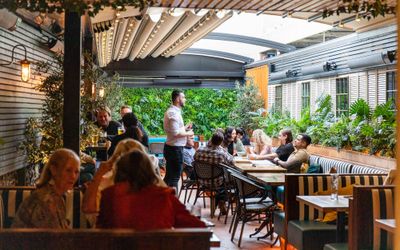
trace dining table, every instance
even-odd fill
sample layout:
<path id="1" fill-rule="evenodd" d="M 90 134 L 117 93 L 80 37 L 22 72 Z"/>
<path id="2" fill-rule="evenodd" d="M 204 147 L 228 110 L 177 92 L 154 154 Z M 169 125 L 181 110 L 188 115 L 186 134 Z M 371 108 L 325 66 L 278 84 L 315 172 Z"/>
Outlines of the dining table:
<path id="1" fill-rule="evenodd" d="M 279 166 L 268 160 L 250 160 L 246 158 L 240 157 L 235 157 L 234 159 L 234 163 L 233 167 L 239 171 L 245 174 L 250 173 L 284 173 L 288 170 L 280 166 Z"/>
<path id="2" fill-rule="evenodd" d="M 335 211 L 337 212 L 336 231 L 336 242 L 345 242 L 345 223 L 346 225 L 345 219 L 346 213 L 349 209 L 349 197 L 345 196 L 338 196 L 338 199 L 331 199 L 331 195 L 308 195 L 304 196 L 300 195 L 296 197 L 296 201 L 302 202 L 311 207 L 313 207 L 325 213 L 328 212 Z"/>
<path id="3" fill-rule="evenodd" d="M 390 233 L 395 233 L 396 226 L 396 222 L 395 219 L 376 219 L 375 222 L 375 227 L 382 229 Z"/>

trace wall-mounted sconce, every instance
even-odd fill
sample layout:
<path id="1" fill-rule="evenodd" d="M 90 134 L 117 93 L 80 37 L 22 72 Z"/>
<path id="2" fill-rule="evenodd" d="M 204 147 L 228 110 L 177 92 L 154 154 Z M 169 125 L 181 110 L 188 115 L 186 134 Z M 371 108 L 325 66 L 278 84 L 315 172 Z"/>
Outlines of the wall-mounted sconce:
<path id="1" fill-rule="evenodd" d="M 99 97 L 102 98 L 104 97 L 105 93 L 105 88 L 103 87 L 99 87 L 98 89 Z"/>
<path id="2" fill-rule="evenodd" d="M 21 47 L 24 49 L 24 53 L 25 55 L 24 60 L 22 60 L 20 61 L 21 69 L 21 80 L 25 82 L 27 82 L 30 78 L 30 63 L 27 59 L 27 50 L 25 46 L 21 44 L 17 44 L 12 48 L 12 52 L 11 61 L 8 63 L 4 64 L 0 64 L 0 66 L 2 66 L 11 65 L 14 61 L 14 54 L 15 50 L 17 47 Z"/>

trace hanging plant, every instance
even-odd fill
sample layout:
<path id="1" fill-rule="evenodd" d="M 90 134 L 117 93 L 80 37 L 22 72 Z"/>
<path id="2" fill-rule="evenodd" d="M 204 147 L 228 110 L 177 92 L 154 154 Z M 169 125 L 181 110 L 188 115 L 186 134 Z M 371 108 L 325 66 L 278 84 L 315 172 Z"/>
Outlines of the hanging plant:
<path id="1" fill-rule="evenodd" d="M 322 17 L 325 18 L 335 15 L 339 15 L 342 13 L 347 13 L 349 14 L 354 13 L 354 14 L 358 13 L 360 18 L 365 18 L 369 20 L 376 17 L 381 16 L 383 17 L 391 14 L 396 15 L 396 4 L 395 6 L 396 1 L 382 0 L 369 1 L 359 0 L 340 0 L 337 9 L 325 9 L 322 14 Z"/>
<path id="2" fill-rule="evenodd" d="M 5 8 L 11 11 L 15 12 L 19 8 L 26 9 L 33 12 L 50 13 L 61 13 L 66 10 L 76 12 L 81 15 L 88 13 L 89 16 L 94 16 L 106 7 L 110 7 L 122 11 L 126 10 L 126 6 L 130 6 L 142 9 L 148 5 L 153 3 L 154 0 L 97 0 L 90 1 L 74 0 L 17 0 L 19 1 L 11 0 L 0 0 L 0 9 Z"/>

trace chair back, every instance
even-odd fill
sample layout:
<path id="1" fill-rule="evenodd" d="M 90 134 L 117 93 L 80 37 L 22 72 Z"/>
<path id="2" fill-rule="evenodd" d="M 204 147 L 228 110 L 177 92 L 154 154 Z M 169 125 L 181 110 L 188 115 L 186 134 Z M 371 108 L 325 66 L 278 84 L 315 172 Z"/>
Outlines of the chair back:
<path id="1" fill-rule="evenodd" d="M 240 173 L 237 173 L 231 172 L 231 175 L 235 181 L 239 196 L 240 201 L 244 204 L 246 203 L 246 198 L 254 197 L 257 196 L 261 198 L 263 197 L 261 195 L 260 197 L 260 192 L 264 192 L 265 190 L 264 188 L 253 181 L 247 177 Z"/>
<path id="2" fill-rule="evenodd" d="M 157 155 L 162 154 L 163 154 L 164 146 L 165 143 L 163 142 L 153 142 L 149 144 L 149 153 Z"/>
<path id="3" fill-rule="evenodd" d="M 384 230 L 379 230 L 375 225 L 375 219 L 394 219 L 394 198 L 395 186 L 385 186 L 381 185 L 377 186 L 367 186 L 355 185 L 353 188 L 353 197 L 349 202 L 349 250 L 368 249 L 394 249 L 393 242 L 393 235 L 392 235 Z"/>
<path id="4" fill-rule="evenodd" d="M 224 174 L 223 170 L 220 166 L 203 162 L 197 161 L 192 162 L 197 179 L 201 185 L 204 185 L 214 187 L 222 186 L 224 182 Z"/>

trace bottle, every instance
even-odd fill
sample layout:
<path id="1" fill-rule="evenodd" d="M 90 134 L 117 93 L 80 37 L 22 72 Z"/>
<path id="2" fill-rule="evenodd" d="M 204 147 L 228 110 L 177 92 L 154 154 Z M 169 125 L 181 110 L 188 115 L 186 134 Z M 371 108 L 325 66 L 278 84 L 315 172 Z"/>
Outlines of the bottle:
<path id="1" fill-rule="evenodd" d="M 331 200 L 338 200 L 338 186 L 339 174 L 337 172 L 336 167 L 332 167 L 330 171 L 331 179 Z"/>

